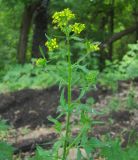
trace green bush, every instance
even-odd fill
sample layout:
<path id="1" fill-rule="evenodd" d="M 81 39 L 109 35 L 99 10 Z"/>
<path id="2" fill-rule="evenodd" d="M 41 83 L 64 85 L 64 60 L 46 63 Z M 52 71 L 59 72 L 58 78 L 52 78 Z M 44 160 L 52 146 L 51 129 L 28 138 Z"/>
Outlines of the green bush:
<path id="1" fill-rule="evenodd" d="M 120 142 L 117 138 L 116 140 L 109 140 L 104 144 L 106 144 L 101 150 L 101 155 L 107 159 L 105 160 L 137 160 L 138 154 L 138 143 L 137 143 L 134 145 L 126 147 L 125 149 L 121 148 Z"/>
<path id="2" fill-rule="evenodd" d="M 112 62 L 108 61 L 106 61 L 106 67 L 102 73 L 101 72 L 101 77 L 99 81 L 100 81 L 101 85 L 105 85 L 105 86 L 114 90 L 116 90 L 118 87 L 118 81 L 121 80 L 133 80 L 138 77 L 138 46 L 138 42 L 135 44 L 129 44 L 128 46 L 129 50 L 124 56 L 121 61 L 116 60 Z"/>

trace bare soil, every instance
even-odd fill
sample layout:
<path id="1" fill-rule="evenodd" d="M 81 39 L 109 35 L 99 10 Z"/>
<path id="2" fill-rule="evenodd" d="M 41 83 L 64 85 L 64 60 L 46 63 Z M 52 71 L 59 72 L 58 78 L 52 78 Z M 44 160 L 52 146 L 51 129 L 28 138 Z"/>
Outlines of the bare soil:
<path id="1" fill-rule="evenodd" d="M 0 94 L 0 114 L 1 118 L 6 119 L 14 128 L 14 133 L 9 136 L 8 141 L 18 149 L 14 152 L 18 153 L 22 151 L 30 154 L 35 148 L 37 144 L 47 147 L 50 147 L 51 145 L 57 137 L 57 136 L 53 128 L 53 124 L 48 121 L 47 117 L 50 115 L 55 118 L 59 113 L 57 112 L 57 108 L 59 104 L 60 94 L 59 88 L 56 85 L 48 89 L 38 90 L 26 89 L 12 93 Z M 95 125 L 90 136 L 95 136 L 99 138 L 103 135 L 110 134 L 111 137 L 121 137 L 122 147 L 124 147 L 129 143 L 135 142 L 138 138 L 138 109 L 128 110 L 124 108 L 115 111 L 111 111 L 104 114 L 95 115 L 92 119 L 100 121 L 99 120 L 103 122 L 103 125 Z M 93 97 L 96 103 L 93 107 L 98 111 L 104 110 L 109 100 L 112 96 L 111 91 L 103 90 L 99 87 L 97 91 L 91 91 L 82 98 L 82 102 L 85 103 L 85 100 L 89 97 Z M 124 89 L 120 89 L 118 94 L 122 95 L 122 100 L 126 96 L 123 92 L 128 90 L 127 83 Z M 78 97 L 79 92 L 76 88 L 72 93 L 74 99 Z M 22 132 L 25 127 L 30 130 L 25 133 Z M 74 134 L 79 131 L 76 127 L 73 131 Z M 64 123 L 64 117 L 60 120 Z M 66 91 L 65 94 L 66 97 Z"/>

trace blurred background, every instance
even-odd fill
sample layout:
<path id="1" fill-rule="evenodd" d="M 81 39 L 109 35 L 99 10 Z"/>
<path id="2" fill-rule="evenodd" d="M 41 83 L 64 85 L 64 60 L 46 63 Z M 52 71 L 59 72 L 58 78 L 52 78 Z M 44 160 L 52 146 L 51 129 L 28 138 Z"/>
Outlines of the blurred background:
<path id="1" fill-rule="evenodd" d="M 66 8 L 70 8 L 77 16 L 77 21 L 86 24 L 86 30 L 81 34 L 81 38 L 86 40 L 88 39 L 93 42 L 100 42 L 100 50 L 96 52 L 90 54 L 87 60 L 88 65 L 90 69 L 98 69 L 99 71 L 103 71 L 107 64 L 117 63 L 117 62 L 122 60 L 124 55 L 130 50 L 127 44 L 135 44 L 138 39 L 138 1 L 136 0 L 75 0 L 57 0 L 59 1 L 51 0 L 0 0 L 0 82 L 1 80 L 0 86 L 1 90 L 12 90 L 27 87 L 31 87 L 34 83 L 34 87 L 46 86 L 52 83 L 50 78 L 45 76 L 48 84 L 47 85 L 42 71 L 38 69 L 35 70 L 33 66 L 30 65 L 30 61 L 32 64 L 32 59 L 41 57 L 40 46 L 48 60 L 50 56 L 45 46 L 46 38 L 45 34 L 54 37 L 62 34 L 57 30 L 53 29 L 52 20 L 52 16 L 54 12 L 62 10 Z M 72 42 L 72 61 L 74 62 L 83 55 L 86 51 L 83 43 L 81 41 L 77 42 Z M 64 45 L 64 40 L 60 39 L 61 50 L 58 52 L 63 53 L 63 56 L 57 56 L 55 60 L 50 63 L 55 64 L 65 58 L 64 54 L 65 50 Z M 42 76 L 37 78 L 32 82 L 31 77 L 38 74 Z M 136 49 L 138 45 L 135 45 L 135 49 Z M 34 73 L 30 74 L 31 70 Z M 84 60 L 84 64 L 86 63 Z"/>

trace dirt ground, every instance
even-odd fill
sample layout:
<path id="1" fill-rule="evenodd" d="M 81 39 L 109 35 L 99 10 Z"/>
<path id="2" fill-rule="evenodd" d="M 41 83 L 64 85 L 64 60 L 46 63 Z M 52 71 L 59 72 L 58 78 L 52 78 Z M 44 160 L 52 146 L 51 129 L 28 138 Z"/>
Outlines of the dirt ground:
<path id="1" fill-rule="evenodd" d="M 50 123 L 47 118 L 50 114 L 52 117 L 56 117 L 58 115 L 57 110 L 58 105 L 59 107 L 60 92 L 58 87 L 57 86 L 53 86 L 53 87 L 46 89 L 40 90 L 26 89 L 18 91 L 12 93 L 0 94 L 0 116 L 5 119 L 16 128 L 24 127 L 27 126 L 30 128 L 35 128 L 39 126 L 45 125 L 46 127 Z M 85 103 L 86 96 L 87 97 L 94 97 L 97 102 L 98 98 L 98 91 L 92 92 L 91 91 L 81 99 Z M 80 92 L 76 89 L 74 89 L 72 93 L 72 95 L 73 99 L 77 98 Z M 66 96 L 66 90 L 65 92 L 65 98 Z"/>
<path id="2" fill-rule="evenodd" d="M 48 121 L 47 117 L 50 115 L 54 117 L 58 115 L 57 110 L 59 103 L 60 96 L 60 92 L 57 86 L 54 86 L 48 89 L 38 90 L 26 89 L 12 93 L 6 93 L 0 95 L 0 114 L 1 118 L 6 119 L 14 128 L 14 136 L 10 136 L 9 141 L 11 143 L 17 148 L 16 152 L 22 151 L 27 152 L 35 149 L 36 144 L 41 144 L 50 142 L 57 138 L 57 136 L 52 127 L 52 124 Z M 93 120 L 99 120 L 103 122 L 103 124 L 94 126 L 92 133 L 92 135 L 100 138 L 102 134 L 103 135 L 109 134 L 113 137 L 119 136 L 122 140 L 122 146 L 126 146 L 129 141 L 134 142 L 138 137 L 138 109 L 128 110 L 123 108 L 116 111 L 110 111 L 105 114 L 95 115 Z M 99 88 L 97 91 L 91 91 L 86 95 L 85 95 L 82 100 L 84 104 L 87 97 L 94 97 L 96 103 L 93 107 L 98 111 L 104 110 L 104 107 L 107 106 L 109 99 L 112 96 L 110 91 L 104 91 Z M 125 89 L 121 89 L 117 94 L 123 96 L 124 99 L 127 89 L 126 84 Z M 78 90 L 74 89 L 73 93 L 73 97 L 76 98 L 79 94 Z M 23 128 L 27 128 L 28 130 L 23 132 Z M 75 133 L 78 129 L 76 127 L 73 132 Z M 61 118 L 62 122 L 64 123 L 64 118 Z"/>
<path id="3" fill-rule="evenodd" d="M 52 87 L 52 88 L 45 90 L 38 90 L 26 89 L 12 93 L 1 95 L 0 96 L 0 113 L 2 117 L 3 118 L 7 120 L 16 128 L 28 126 L 28 127 L 33 128 L 37 127 L 39 125 L 44 125 L 42 124 L 48 125 L 48 123 L 47 116 L 50 115 L 55 117 L 57 113 L 56 112 L 58 104 L 59 98 L 59 92 L 57 87 Z"/>

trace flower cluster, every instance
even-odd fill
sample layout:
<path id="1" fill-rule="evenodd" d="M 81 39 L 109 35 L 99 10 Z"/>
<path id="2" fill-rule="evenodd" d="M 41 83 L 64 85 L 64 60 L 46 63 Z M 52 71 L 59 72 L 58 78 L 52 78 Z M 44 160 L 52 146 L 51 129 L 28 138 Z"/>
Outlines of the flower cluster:
<path id="1" fill-rule="evenodd" d="M 45 66 L 46 64 L 46 59 L 42 58 L 40 58 L 36 60 L 36 65 L 39 66 Z"/>
<path id="2" fill-rule="evenodd" d="M 58 46 L 56 38 L 52 39 L 51 39 L 44 44 L 48 47 L 49 51 L 53 51 L 54 49 L 58 48 Z"/>
<path id="3" fill-rule="evenodd" d="M 75 18 L 75 14 L 73 14 L 71 10 L 67 8 L 67 9 L 62 10 L 64 11 L 59 12 L 55 12 L 55 13 L 52 18 L 53 18 L 53 22 L 55 25 L 56 23 L 58 27 L 61 28 L 67 25 L 70 20 Z"/>
<path id="4" fill-rule="evenodd" d="M 95 44 L 88 41 L 87 43 L 86 41 L 86 45 L 89 52 L 92 52 L 100 50 L 99 45 L 99 43 Z"/>
<path id="5" fill-rule="evenodd" d="M 82 32 L 85 28 L 85 24 L 78 23 L 74 23 L 76 24 L 70 25 L 71 30 L 75 33 L 77 34 L 81 34 L 79 33 Z"/>

